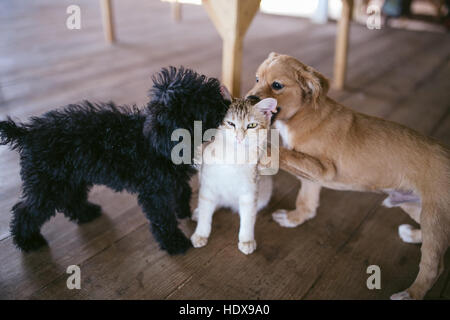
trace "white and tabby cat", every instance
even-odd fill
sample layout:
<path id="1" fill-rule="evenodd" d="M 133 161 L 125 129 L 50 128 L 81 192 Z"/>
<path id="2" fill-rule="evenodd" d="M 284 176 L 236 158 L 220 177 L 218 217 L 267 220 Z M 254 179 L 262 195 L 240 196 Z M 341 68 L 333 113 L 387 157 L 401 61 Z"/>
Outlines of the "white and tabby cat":
<path id="1" fill-rule="evenodd" d="M 195 232 L 191 238 L 193 246 L 197 248 L 206 245 L 210 234 L 213 214 L 216 208 L 227 207 L 239 212 L 240 218 L 240 224 L 238 248 L 245 254 L 251 254 L 256 248 L 256 242 L 254 238 L 254 227 L 256 220 L 256 215 L 259 210 L 266 206 L 270 199 L 272 191 L 272 176 L 258 174 L 258 164 L 264 154 L 263 146 L 267 138 L 272 112 L 276 112 L 277 101 L 272 98 L 267 98 L 254 105 L 244 99 L 235 99 L 230 106 L 222 124 L 218 129 L 218 134 L 203 152 L 203 162 L 200 169 L 200 185 L 198 207 L 194 212 L 193 219 L 198 221 Z M 246 159 L 236 160 L 237 155 L 242 156 L 242 154 L 229 151 L 247 149 L 249 154 L 254 154 L 255 158 L 247 155 Z M 207 162 L 205 154 L 209 150 L 223 150 L 225 148 L 226 152 L 211 152 Z"/>

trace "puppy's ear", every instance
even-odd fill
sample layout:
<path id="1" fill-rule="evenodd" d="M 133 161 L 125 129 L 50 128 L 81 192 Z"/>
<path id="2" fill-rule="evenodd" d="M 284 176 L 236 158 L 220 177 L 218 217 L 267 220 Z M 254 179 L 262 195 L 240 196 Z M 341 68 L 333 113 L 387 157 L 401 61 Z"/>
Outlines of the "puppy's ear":
<path id="1" fill-rule="evenodd" d="M 226 100 L 230 102 L 232 102 L 232 97 L 229 91 L 226 87 L 227 86 L 222 85 L 221 84 L 220 89 L 221 94 L 225 101 Z"/>
<path id="2" fill-rule="evenodd" d="M 302 91 L 302 95 L 303 103 L 309 103 L 315 107 L 319 106 L 321 101 L 326 97 L 329 89 L 329 82 L 327 78 L 313 68 L 309 66 L 304 66 L 296 69 L 297 82 L 298 81 Z"/>
<path id="3" fill-rule="evenodd" d="M 276 111 L 277 104 L 277 100 L 273 98 L 266 98 L 257 103 L 254 107 L 263 112 L 266 117 L 266 120 L 270 120 L 273 112 L 274 114 Z"/>
<path id="4" fill-rule="evenodd" d="M 164 119 L 165 115 L 159 117 L 154 114 L 150 112 L 147 112 L 143 126 L 143 134 L 146 139 L 148 139 L 149 144 L 162 155 L 169 160 L 171 156 L 171 151 L 175 143 L 170 140 L 170 137 L 172 133 L 168 126 L 171 122 Z"/>

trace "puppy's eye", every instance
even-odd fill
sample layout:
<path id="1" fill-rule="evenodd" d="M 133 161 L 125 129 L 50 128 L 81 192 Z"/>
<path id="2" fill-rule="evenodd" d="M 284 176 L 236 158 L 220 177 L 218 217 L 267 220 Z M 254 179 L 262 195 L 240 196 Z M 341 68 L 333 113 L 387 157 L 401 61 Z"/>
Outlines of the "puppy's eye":
<path id="1" fill-rule="evenodd" d="M 251 123 L 247 125 L 247 128 L 250 129 L 256 128 L 258 124 L 256 123 Z"/>
<path id="2" fill-rule="evenodd" d="M 275 90 L 279 90 L 283 88 L 284 86 L 280 83 L 276 81 L 275 80 L 272 84 L 272 88 Z"/>
<path id="3" fill-rule="evenodd" d="M 259 77 L 257 75 L 256 77 L 256 83 L 260 82 L 259 81 Z"/>
<path id="4" fill-rule="evenodd" d="M 233 122 L 229 121 L 227 121 L 227 124 L 230 126 L 235 127 L 235 124 Z"/>

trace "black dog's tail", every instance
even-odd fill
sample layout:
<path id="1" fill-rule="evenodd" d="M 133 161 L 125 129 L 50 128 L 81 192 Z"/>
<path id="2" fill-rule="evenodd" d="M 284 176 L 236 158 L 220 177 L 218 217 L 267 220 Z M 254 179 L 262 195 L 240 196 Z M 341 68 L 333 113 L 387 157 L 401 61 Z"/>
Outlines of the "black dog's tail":
<path id="1" fill-rule="evenodd" d="M 16 148 L 19 144 L 20 141 L 28 132 L 26 128 L 22 126 L 17 125 L 10 117 L 5 121 L 0 121 L 0 145 L 12 144 L 13 148 Z"/>

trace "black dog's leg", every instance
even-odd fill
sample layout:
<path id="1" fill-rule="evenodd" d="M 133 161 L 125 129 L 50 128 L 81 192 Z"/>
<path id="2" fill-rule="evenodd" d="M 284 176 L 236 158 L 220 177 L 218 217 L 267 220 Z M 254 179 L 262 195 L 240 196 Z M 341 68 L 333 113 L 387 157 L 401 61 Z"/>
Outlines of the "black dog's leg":
<path id="1" fill-rule="evenodd" d="M 175 203 L 170 191 L 155 193 L 145 191 L 138 194 L 138 201 L 144 212 L 151 223 L 151 229 L 154 236 L 160 245 L 161 249 L 165 250 L 170 254 L 180 254 L 186 252 L 191 247 L 191 243 L 177 226 L 178 224 L 175 214 Z"/>
<path id="2" fill-rule="evenodd" d="M 64 214 L 67 217 L 71 220 L 79 224 L 87 223 L 95 219 L 101 215 L 101 207 L 88 201 L 87 199 L 90 186 L 86 185 L 80 185 L 75 188 L 71 189 L 67 189 L 66 195 L 63 202 L 60 204 L 61 208 L 60 209 Z"/>
<path id="3" fill-rule="evenodd" d="M 10 227 L 11 227 L 11 233 L 13 237 L 13 242 L 22 250 L 26 252 L 35 250 L 47 244 L 45 238 L 41 235 L 40 230 L 41 226 L 55 214 L 55 210 L 50 207 L 38 207 L 32 203 L 34 202 L 27 200 L 16 203 L 12 209 L 13 216 Z"/>
<path id="4" fill-rule="evenodd" d="M 175 198 L 176 204 L 176 209 L 177 217 L 181 219 L 186 218 L 190 218 L 192 214 L 191 212 L 190 205 L 190 201 L 192 193 L 189 183 L 186 182 L 181 184 L 180 188 L 178 191 L 178 196 L 176 200 Z"/>

